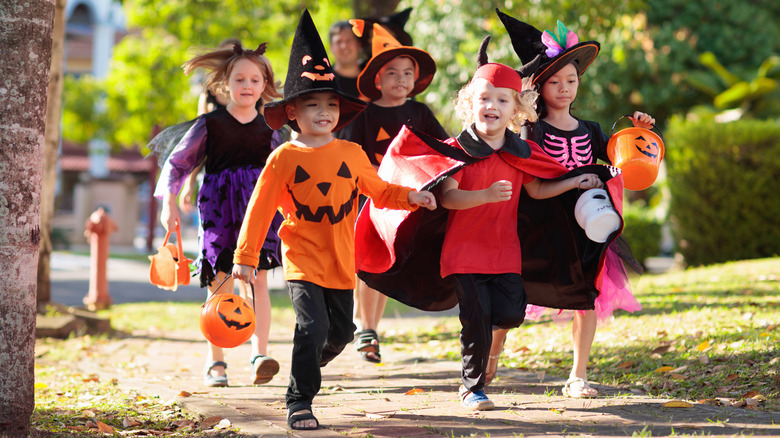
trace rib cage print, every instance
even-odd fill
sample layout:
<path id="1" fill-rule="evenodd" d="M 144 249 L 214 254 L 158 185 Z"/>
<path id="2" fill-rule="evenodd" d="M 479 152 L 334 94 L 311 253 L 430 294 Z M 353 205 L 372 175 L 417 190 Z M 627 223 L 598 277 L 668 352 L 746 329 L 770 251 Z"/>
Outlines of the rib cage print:
<path id="1" fill-rule="evenodd" d="M 587 134 L 572 137 L 570 141 L 567 138 L 545 133 L 543 141 L 541 145 L 545 152 L 565 167 L 570 170 L 580 166 L 593 163 L 593 155 L 590 136 Z"/>

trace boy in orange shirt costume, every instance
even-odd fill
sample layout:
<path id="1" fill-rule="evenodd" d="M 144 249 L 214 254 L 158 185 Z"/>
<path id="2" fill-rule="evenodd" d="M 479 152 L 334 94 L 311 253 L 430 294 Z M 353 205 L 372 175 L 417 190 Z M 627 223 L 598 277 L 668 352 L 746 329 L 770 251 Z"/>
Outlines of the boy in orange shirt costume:
<path id="1" fill-rule="evenodd" d="M 265 113 L 268 125 L 277 130 L 286 123 L 299 134 L 295 139 L 282 145 L 271 154 L 253 192 L 241 230 L 234 258 L 233 276 L 244 281 L 252 280 L 263 238 L 277 209 L 281 209 L 284 219 L 279 231 L 283 246 L 283 265 L 289 293 L 296 315 L 296 324 L 290 378 L 286 396 L 288 425 L 293 429 L 315 429 L 320 425 L 311 410 L 312 400 L 321 387 L 321 368 L 335 358 L 353 338 L 355 327 L 352 321 L 355 279 L 354 225 L 357 214 L 359 193 L 365 193 L 380 207 L 413 210 L 419 205 L 435 210 L 437 204 L 432 194 L 385 182 L 377 174 L 359 144 L 333 138 L 332 132 L 346 124 L 365 108 L 365 103 L 344 93 L 338 88 L 323 45 L 308 11 L 304 11 L 294 37 L 284 92 L 284 99 L 267 105 Z"/>

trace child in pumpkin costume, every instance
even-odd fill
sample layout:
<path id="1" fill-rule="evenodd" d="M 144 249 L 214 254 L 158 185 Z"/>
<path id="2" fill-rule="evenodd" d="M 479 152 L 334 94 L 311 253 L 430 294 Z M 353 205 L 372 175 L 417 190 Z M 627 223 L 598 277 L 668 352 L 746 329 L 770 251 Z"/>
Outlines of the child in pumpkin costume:
<path id="1" fill-rule="evenodd" d="M 360 144 L 374 166 L 378 167 L 391 141 L 405 124 L 418 130 L 441 140 L 449 138 L 433 113 L 424 103 L 409 99 L 425 90 L 431 82 L 436 71 L 436 65 L 429 53 L 415 47 L 403 46 L 381 25 L 373 24 L 372 56 L 358 77 L 357 84 L 360 94 L 370 101 L 366 109 L 344 128 L 336 132 L 336 137 Z M 377 363 L 381 361 L 377 328 L 388 298 L 360 281 L 356 290 L 357 314 L 362 329 L 356 333 L 355 347 L 366 361 Z M 362 20 L 351 20 L 360 35 L 364 33 Z"/>
<path id="2" fill-rule="evenodd" d="M 268 105 L 265 114 L 270 126 L 279 128 L 286 123 L 298 133 L 295 139 L 282 145 L 272 153 L 255 187 L 240 234 L 233 273 L 239 279 L 251 281 L 263 234 L 268 228 L 278 207 L 285 219 L 279 231 L 284 250 L 283 264 L 289 293 L 297 317 L 289 385 L 287 391 L 288 425 L 293 429 L 315 429 L 319 424 L 311 411 L 312 400 L 322 385 L 320 368 L 335 358 L 352 339 L 355 327 L 352 321 L 353 303 L 352 290 L 355 286 L 354 224 L 359 193 L 365 193 L 384 207 L 415 210 L 417 205 L 435 209 L 435 199 L 432 194 L 388 183 L 380 179 L 359 145 L 333 138 L 332 132 L 346 124 L 365 108 L 365 103 L 344 93 L 338 88 L 323 45 L 308 11 L 304 11 L 294 36 L 283 100 Z"/>
<path id="3" fill-rule="evenodd" d="M 537 105 L 538 121 L 524 127 L 521 136 L 537 143 L 544 152 L 569 170 L 593 164 L 600 160 L 610 163 L 607 153 L 608 137 L 597 122 L 582 120 L 573 116 L 571 110 L 582 75 L 598 54 L 600 46 L 596 41 L 579 41 L 577 35 L 569 30 L 559 21 L 557 35 L 549 31 L 542 32 L 497 10 L 499 16 L 510 35 L 514 49 L 523 63 L 524 73 L 532 77 L 532 85 L 541 94 Z M 605 274 L 597 287 L 599 292 L 594 301 L 594 310 L 565 311 L 529 304 L 526 317 L 537 321 L 549 310 L 553 310 L 553 320 L 564 323 L 573 318 L 572 336 L 574 347 L 574 359 L 570 377 L 563 389 L 564 395 L 575 397 L 595 397 L 599 392 L 588 384 L 586 371 L 588 359 L 598 320 L 605 321 L 617 308 L 632 312 L 640 310 L 641 306 L 631 292 L 625 270 L 612 244 L 606 253 L 604 265 Z M 490 358 L 489 379 L 493 378 L 506 336 L 507 330 L 495 330 Z M 636 111 L 631 119 L 636 127 L 651 128 L 656 121 L 647 114 Z"/>

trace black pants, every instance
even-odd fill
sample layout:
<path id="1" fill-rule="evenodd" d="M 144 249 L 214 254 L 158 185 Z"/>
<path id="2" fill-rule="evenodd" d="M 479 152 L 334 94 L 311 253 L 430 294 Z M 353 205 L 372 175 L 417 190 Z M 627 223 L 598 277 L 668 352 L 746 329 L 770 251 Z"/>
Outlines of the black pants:
<path id="1" fill-rule="evenodd" d="M 458 284 L 457 292 L 459 303 L 459 316 L 462 327 L 460 336 L 462 360 L 462 383 L 470 391 L 480 390 L 484 387 L 485 375 L 492 339 L 492 329 L 494 325 L 503 329 L 516 328 L 524 321 L 527 299 L 521 275 L 513 273 L 503 274 L 454 274 Z"/>
<path id="2" fill-rule="evenodd" d="M 296 323 L 294 335 L 290 380 L 286 396 L 287 408 L 298 410 L 311 407 L 311 403 L 321 386 L 321 372 L 320 368 L 336 357 L 352 340 L 356 328 L 353 322 L 353 289 L 328 289 L 307 281 L 288 281 L 288 290 L 296 316 Z"/>

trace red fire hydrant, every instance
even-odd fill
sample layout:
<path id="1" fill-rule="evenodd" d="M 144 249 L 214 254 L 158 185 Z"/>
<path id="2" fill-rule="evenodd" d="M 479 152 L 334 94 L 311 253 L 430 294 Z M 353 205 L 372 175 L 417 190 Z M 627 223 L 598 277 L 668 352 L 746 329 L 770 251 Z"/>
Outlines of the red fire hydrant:
<path id="1" fill-rule="evenodd" d="M 107 276 L 107 261 L 109 257 L 109 236 L 118 229 L 117 225 L 110 217 L 105 207 L 98 207 L 90 216 L 86 222 L 86 229 L 84 234 L 90 243 L 90 274 L 89 291 L 82 301 L 91 311 L 106 309 L 112 305 Z"/>

